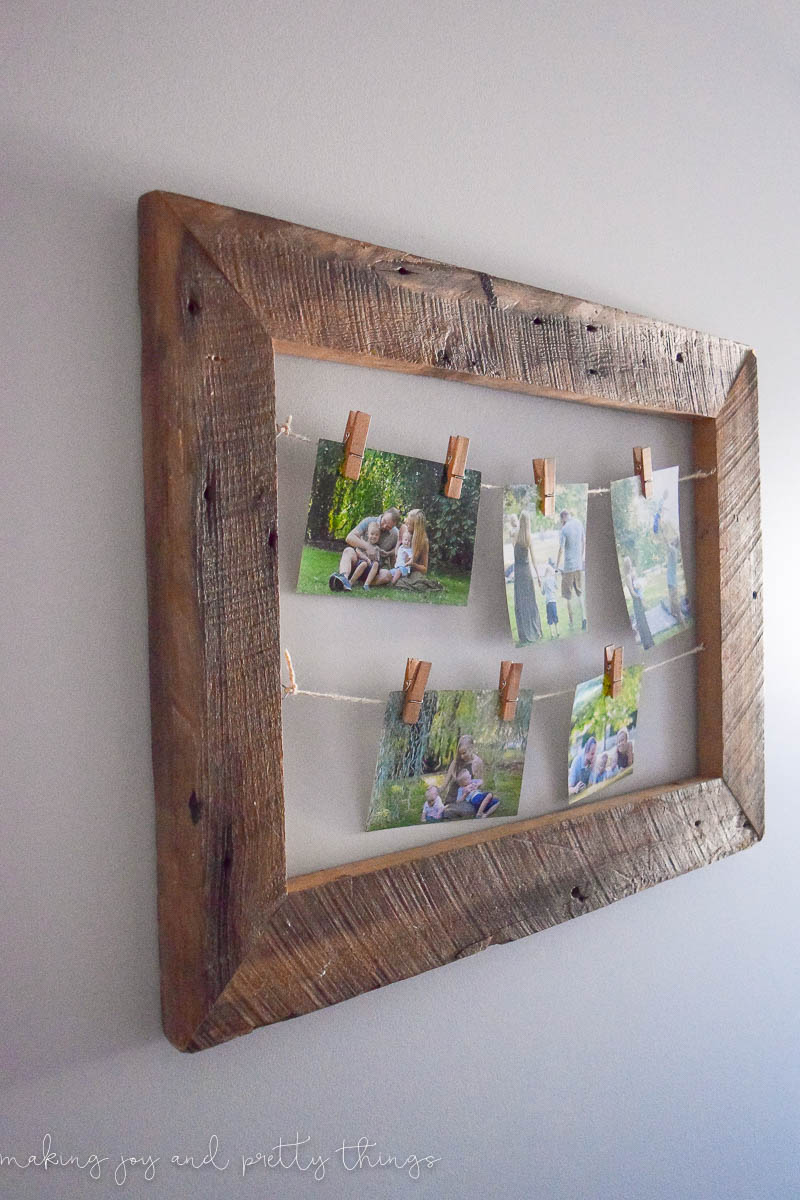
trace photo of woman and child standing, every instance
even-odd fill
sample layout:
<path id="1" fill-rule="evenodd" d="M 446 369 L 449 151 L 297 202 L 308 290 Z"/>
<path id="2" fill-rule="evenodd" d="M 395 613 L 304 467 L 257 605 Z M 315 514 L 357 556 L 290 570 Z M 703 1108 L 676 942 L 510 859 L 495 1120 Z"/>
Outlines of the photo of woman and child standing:
<path id="1" fill-rule="evenodd" d="M 402 721 L 402 693 L 392 693 L 387 706 L 367 826 L 371 829 L 515 815 L 518 810 L 533 692 L 520 692 L 514 720 L 506 722 L 499 721 L 497 689 L 476 691 L 426 691 L 417 724 L 405 725 Z"/>
<path id="2" fill-rule="evenodd" d="M 504 489 L 503 531 L 504 575 L 507 607 L 514 645 L 523 646 L 543 641 L 545 624 L 549 640 L 587 631 L 585 589 L 586 529 L 588 498 L 588 484 L 570 484 L 557 486 L 555 498 L 556 516 L 547 518 L 538 511 L 539 493 L 534 485 L 512 485 Z M 537 590 L 541 593 L 544 617 L 543 621 Z"/>

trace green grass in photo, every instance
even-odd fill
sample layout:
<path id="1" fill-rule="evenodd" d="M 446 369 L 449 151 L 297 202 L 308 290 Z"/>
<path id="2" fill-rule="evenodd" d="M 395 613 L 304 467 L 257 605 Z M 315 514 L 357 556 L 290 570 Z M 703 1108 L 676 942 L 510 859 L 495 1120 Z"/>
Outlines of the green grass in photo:
<path id="1" fill-rule="evenodd" d="M 445 776 L 441 773 L 406 779 L 388 780 L 376 787 L 373 797 L 369 826 L 370 830 L 408 826 L 420 823 L 426 788 L 432 785 L 440 786 Z M 487 820 L 493 817 L 516 815 L 519 806 L 522 778 L 521 769 L 497 764 L 493 770 L 487 770 L 482 791 L 490 791 L 500 799 L 500 803 Z M 436 823 L 450 826 L 454 833 L 463 820 Z"/>
<path id="2" fill-rule="evenodd" d="M 467 605 L 471 575 L 467 572 L 441 571 L 434 566 L 429 574 L 442 584 L 442 591 L 433 591 L 419 594 L 389 586 L 378 587 L 365 592 L 360 581 L 355 582 L 350 593 L 335 593 L 346 602 L 353 597 L 380 600 L 402 601 L 416 603 L 458 605 Z M 329 576 L 338 569 L 341 553 L 307 545 L 303 548 L 297 591 L 308 594 L 330 595 Z"/>

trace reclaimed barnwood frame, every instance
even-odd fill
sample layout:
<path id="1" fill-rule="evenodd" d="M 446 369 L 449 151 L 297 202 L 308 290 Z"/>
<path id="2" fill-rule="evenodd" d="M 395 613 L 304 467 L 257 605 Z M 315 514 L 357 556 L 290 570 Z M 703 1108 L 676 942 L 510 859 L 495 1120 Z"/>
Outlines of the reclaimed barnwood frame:
<path id="1" fill-rule="evenodd" d="M 314 1010 L 566 920 L 749 846 L 763 834 L 762 624 L 756 371 L 754 353 L 739 344 L 584 301 L 272 219 L 156 191 L 140 200 L 140 289 L 143 335 L 143 426 L 163 1020 L 167 1037 L 182 1050 L 198 1050 L 279 1020 Z M 714 472 L 696 483 L 696 538 L 699 655 L 698 778 L 286 880 L 284 850 L 276 506 L 274 351 L 427 375 L 587 403 L 693 418 L 696 467 Z"/>

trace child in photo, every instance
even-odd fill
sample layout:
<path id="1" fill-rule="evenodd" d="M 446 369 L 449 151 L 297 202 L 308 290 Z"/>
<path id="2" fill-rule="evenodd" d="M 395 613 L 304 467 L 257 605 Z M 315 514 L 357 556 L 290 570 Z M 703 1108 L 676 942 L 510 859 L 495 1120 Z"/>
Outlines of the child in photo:
<path id="1" fill-rule="evenodd" d="M 559 637 L 558 624 L 558 609 L 557 605 L 558 587 L 557 579 L 552 559 L 548 559 L 548 563 L 544 573 L 541 585 L 546 604 L 546 617 L 551 637 Z"/>
<path id="2" fill-rule="evenodd" d="M 395 553 L 394 566 L 391 570 L 391 585 L 395 586 L 399 579 L 410 574 L 412 559 L 412 532 L 406 527 L 400 535 L 400 540 Z"/>
<path id="3" fill-rule="evenodd" d="M 428 787 L 425 793 L 425 801 L 422 808 L 421 823 L 430 822 L 441 820 L 444 809 L 444 805 L 440 795 L 438 787 L 432 785 Z"/>
<path id="4" fill-rule="evenodd" d="M 465 769 L 458 775 L 457 780 L 459 786 L 456 798 L 457 804 L 467 801 L 473 806 L 476 818 L 482 818 L 491 814 L 499 806 L 499 799 L 495 798 L 491 792 L 479 792 L 484 780 L 474 779 L 469 771 Z"/>
<path id="5" fill-rule="evenodd" d="M 603 752 L 598 763 L 597 772 L 592 783 L 597 784 L 610 781 L 620 772 L 617 764 L 616 751 L 613 750 L 608 752 Z"/>
<path id="6" fill-rule="evenodd" d="M 597 765 L 597 770 L 593 782 L 596 783 L 600 783 L 609 778 L 608 771 L 609 754 L 605 752 L 601 754 L 601 755 Z"/>
<path id="7" fill-rule="evenodd" d="M 381 532 L 381 526 L 376 520 L 368 525 L 366 532 L 366 539 L 368 546 L 367 550 L 356 549 L 357 564 L 350 577 L 351 585 L 363 576 L 367 570 L 367 576 L 363 586 L 364 590 L 369 590 L 372 583 L 377 575 L 380 568 L 380 555 L 379 540 Z"/>

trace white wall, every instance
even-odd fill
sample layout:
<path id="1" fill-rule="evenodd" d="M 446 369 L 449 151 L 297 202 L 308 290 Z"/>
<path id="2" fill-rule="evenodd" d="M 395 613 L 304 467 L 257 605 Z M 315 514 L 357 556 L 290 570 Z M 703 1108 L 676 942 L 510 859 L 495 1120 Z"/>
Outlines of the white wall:
<path id="1" fill-rule="evenodd" d="M 795 1136 L 800 1098 L 797 941 L 798 877 L 796 560 L 798 168 L 796 121 L 800 87 L 800 22 L 793 4 L 627 3 L 364 4 L 74 0 L 7 4 L 3 71 L 7 289 L 3 312 L 4 735 L 2 874 L 2 1093 L 0 1153 L 32 1154 L 48 1130 L 60 1151 L 161 1155 L 154 1182 L 128 1181 L 128 1194 L 166 1196 L 520 1196 L 570 1200 L 789 1197 L 800 1189 Z M 637 310 L 753 344 L 760 361 L 766 617 L 768 837 L 758 848 L 575 922 L 195 1057 L 178 1056 L 159 1033 L 141 481 L 135 199 L 153 186 L 197 195 Z M 436 1154 L 442 1160 L 420 1181 L 331 1165 L 319 1185 L 293 1170 L 245 1179 L 207 1167 L 190 1180 L 167 1160 L 220 1137 L 226 1157 L 267 1148 L 298 1130 L 326 1155 L 345 1139 L 366 1135 L 387 1152 Z M 0 1166 L 6 1191 L 24 1197 L 117 1194 L 109 1178 L 96 1186 L 73 1170 L 16 1174 Z"/>

